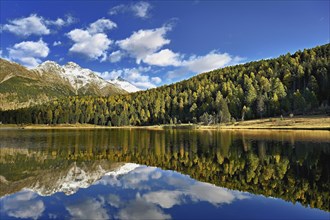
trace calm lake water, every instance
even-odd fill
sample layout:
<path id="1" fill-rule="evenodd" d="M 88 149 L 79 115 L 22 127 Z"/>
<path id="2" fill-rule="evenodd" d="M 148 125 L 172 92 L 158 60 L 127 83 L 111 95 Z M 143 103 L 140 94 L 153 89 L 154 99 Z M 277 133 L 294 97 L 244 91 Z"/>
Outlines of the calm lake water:
<path id="1" fill-rule="evenodd" d="M 167 219 L 324 219 L 330 219 L 330 131 L 215 131 L 173 130 L 119 129 L 77 130 L 30 130 L 0 129 L 0 190 L 1 220 L 6 219 Z"/>

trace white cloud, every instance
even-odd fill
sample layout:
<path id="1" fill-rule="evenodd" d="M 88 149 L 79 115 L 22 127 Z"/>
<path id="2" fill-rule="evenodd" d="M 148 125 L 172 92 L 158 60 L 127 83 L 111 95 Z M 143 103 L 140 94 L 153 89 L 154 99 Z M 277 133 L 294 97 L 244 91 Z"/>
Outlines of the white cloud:
<path id="1" fill-rule="evenodd" d="M 110 9 L 109 14 L 111 15 L 115 15 L 119 13 L 131 12 L 137 17 L 142 18 L 146 18 L 150 17 L 150 9 L 152 8 L 150 4 L 147 2 L 140 1 L 140 2 L 133 3 L 130 5 L 124 5 L 122 4 L 114 7 Z"/>
<path id="2" fill-rule="evenodd" d="M 111 20 L 102 18 L 90 24 L 86 30 L 80 29 L 75 29 L 66 34 L 74 42 L 73 46 L 68 51 L 75 53 L 80 54 L 91 59 L 96 59 L 101 58 L 101 62 L 106 60 L 107 56 L 106 51 L 109 47 L 112 42 L 112 40 L 108 38 L 104 31 L 113 29 L 117 27 L 116 23 L 112 22 Z"/>
<path id="3" fill-rule="evenodd" d="M 127 6 L 126 8 L 125 5 L 121 4 L 122 5 L 118 5 L 113 7 L 109 10 L 109 14 L 112 15 L 114 15 L 128 11 L 129 11 Z"/>
<path id="4" fill-rule="evenodd" d="M 214 205 L 217 205 L 225 203 L 228 204 L 232 203 L 235 199 L 236 197 L 234 193 L 224 188 L 218 187 L 208 183 L 198 182 L 190 187 L 189 188 L 189 193 L 192 199 L 198 201 L 206 201 Z"/>
<path id="5" fill-rule="evenodd" d="M 17 35 L 26 37 L 32 35 L 46 35 L 50 34 L 50 30 L 46 27 L 44 20 L 42 17 L 38 17 L 36 14 L 32 14 L 28 17 L 24 18 L 20 18 L 12 20 L 9 21 L 9 24 L 5 24 L 2 29 L 13 33 Z"/>
<path id="6" fill-rule="evenodd" d="M 166 209 L 173 207 L 175 205 L 179 205 L 182 203 L 181 198 L 183 196 L 183 192 L 179 191 L 173 191 L 161 190 L 163 191 L 158 191 L 154 192 L 146 193 L 143 197 L 147 202 L 157 204 L 163 208 L 167 208 Z"/>
<path id="7" fill-rule="evenodd" d="M 104 51 L 104 53 L 102 53 L 100 60 L 100 62 L 105 62 L 107 59 L 107 55 Z"/>
<path id="8" fill-rule="evenodd" d="M 138 2 L 132 5 L 131 8 L 134 13 L 137 17 L 143 18 L 147 18 L 149 16 L 148 14 L 151 8 L 151 5 L 147 2 L 146 2 L 140 1 L 142 2 Z"/>
<path id="9" fill-rule="evenodd" d="M 61 27 L 62 26 L 66 23 L 65 22 L 62 18 L 58 18 L 55 20 L 47 20 L 44 22 L 48 25 L 53 25 Z"/>
<path id="10" fill-rule="evenodd" d="M 108 180 L 101 184 L 106 183 L 111 186 L 120 188 L 122 190 L 135 190 L 136 194 L 135 199 L 128 199 L 111 194 L 103 199 L 110 205 L 119 209 L 118 214 L 114 214 L 114 218 L 127 219 L 158 219 L 171 218 L 171 216 L 165 213 L 165 209 L 169 209 L 177 205 L 183 205 L 193 203 L 206 202 L 215 206 L 220 206 L 224 204 L 231 204 L 238 200 L 248 199 L 250 194 L 242 192 L 227 189 L 222 187 L 218 187 L 212 184 L 200 182 L 192 179 L 188 176 L 183 175 L 170 171 L 163 171 L 154 167 L 140 166 L 118 178 L 111 176 L 108 177 L 117 181 Z M 158 187 L 161 185 L 161 189 Z"/>
<path id="11" fill-rule="evenodd" d="M 73 204 L 66 207 L 67 211 L 71 214 L 72 219 L 109 219 L 110 217 L 107 213 L 106 209 L 103 207 L 104 205 L 102 201 L 99 201 L 95 199 L 88 198 L 88 199 L 81 201 L 83 202 Z"/>
<path id="12" fill-rule="evenodd" d="M 142 198 L 147 202 L 156 204 L 163 208 L 172 208 L 173 206 L 187 203 L 187 198 L 190 198 L 191 201 L 198 202 L 204 201 L 213 204 L 214 206 L 218 206 L 222 204 L 230 204 L 237 200 L 249 199 L 249 197 L 247 193 L 236 191 L 225 189 L 227 188 L 218 187 L 212 184 L 195 181 L 190 183 L 190 177 L 180 177 L 168 171 L 162 171 L 162 175 L 164 179 L 162 185 L 166 188 L 175 188 L 172 190 L 168 190 L 150 191 L 142 195 Z M 153 178 L 154 174 L 159 171 L 154 170 L 150 174 L 150 171 L 144 171 L 144 167 L 142 167 L 138 169 L 142 175 L 145 172 L 147 173 L 149 178 Z M 149 179 L 144 177 L 145 182 Z M 130 175 L 134 174 L 133 171 Z M 144 182 L 140 182 L 140 184 Z"/>
<path id="13" fill-rule="evenodd" d="M 172 52 L 172 51 L 168 49 L 164 49 L 160 51 L 159 52 L 148 55 L 142 61 L 150 65 L 165 66 L 177 66 L 181 65 L 180 56 L 180 54 Z"/>
<path id="14" fill-rule="evenodd" d="M 72 15 L 67 15 L 65 20 L 61 18 L 57 18 L 56 20 L 49 20 L 43 19 L 45 23 L 45 24 L 49 25 L 53 25 L 59 27 L 70 25 L 76 22 L 77 19 L 71 16 Z"/>
<path id="15" fill-rule="evenodd" d="M 124 53 L 122 51 L 118 50 L 113 52 L 109 55 L 109 58 L 110 62 L 115 63 L 115 62 L 119 62 L 122 58 L 124 55 Z"/>
<path id="16" fill-rule="evenodd" d="M 219 68 L 223 67 L 229 64 L 235 60 L 237 60 L 237 58 L 235 58 L 231 57 L 228 53 L 224 53 L 222 54 L 215 51 L 212 51 L 204 56 L 194 56 L 190 57 L 190 59 L 183 62 L 182 65 L 186 67 L 187 67 L 188 70 L 199 73 L 205 72 Z"/>
<path id="17" fill-rule="evenodd" d="M 90 34 L 101 33 L 107 31 L 105 30 L 110 30 L 117 27 L 117 24 L 112 21 L 108 19 L 102 18 L 103 19 L 99 19 L 93 23 L 91 23 L 87 29 L 87 30 Z"/>
<path id="18" fill-rule="evenodd" d="M 151 177 L 153 179 L 158 179 L 162 177 L 162 175 L 161 171 L 157 171 L 153 173 Z"/>
<path id="19" fill-rule="evenodd" d="M 161 83 L 162 82 L 161 78 L 157 77 L 151 77 L 151 81 L 157 84 Z"/>
<path id="20" fill-rule="evenodd" d="M 60 41 L 54 41 L 53 46 L 57 46 L 62 44 L 62 42 Z"/>
<path id="21" fill-rule="evenodd" d="M 122 203 L 119 196 L 115 194 L 109 194 L 106 199 L 109 205 L 113 206 L 114 207 L 119 208 L 122 204 Z"/>
<path id="22" fill-rule="evenodd" d="M 70 39 L 74 41 L 74 45 L 68 50 L 71 52 L 81 54 L 91 59 L 96 59 L 102 56 L 104 56 L 105 51 L 109 48 L 109 45 L 113 42 L 109 39 L 108 39 L 107 35 L 103 33 L 99 33 L 92 35 L 87 31 L 79 29 L 75 29 L 71 31 L 66 35 L 70 38 Z"/>
<path id="23" fill-rule="evenodd" d="M 110 72 L 106 71 L 102 73 L 99 73 L 100 76 L 106 80 L 116 79 L 121 76 L 122 76 L 123 72 L 123 70 L 114 70 Z"/>
<path id="24" fill-rule="evenodd" d="M 151 203 L 148 203 L 138 197 L 136 200 L 129 202 L 127 206 L 119 211 L 118 215 L 117 217 L 121 219 L 171 219 L 170 215 L 164 213 L 160 208 L 155 205 Z"/>
<path id="25" fill-rule="evenodd" d="M 44 58 L 48 56 L 49 52 L 49 49 L 46 43 L 41 39 L 40 40 L 36 42 L 32 41 L 24 41 L 20 43 L 15 44 L 12 48 L 8 48 L 9 53 L 9 57 L 11 60 L 15 60 L 20 62 L 28 67 L 33 67 L 37 66 L 41 62 L 40 58 Z"/>
<path id="26" fill-rule="evenodd" d="M 48 26 L 52 25 L 55 26 L 60 27 L 74 23 L 76 19 L 71 16 L 70 15 L 66 16 L 66 20 L 62 19 L 63 18 L 58 18 L 55 20 L 49 20 L 37 15 L 38 14 L 31 14 L 30 16 L 26 17 L 9 20 L 8 24 L 3 25 L 2 28 L 3 30 L 11 32 L 19 36 L 27 37 L 31 35 L 47 35 L 51 33 L 51 32 Z"/>
<path id="27" fill-rule="evenodd" d="M 3 211 L 7 213 L 7 215 L 16 218 L 26 218 L 37 219 L 41 216 L 45 209 L 44 203 L 40 200 L 36 200 L 36 193 L 34 193 L 30 191 L 22 191 L 12 196 L 14 197 L 8 197 L 3 200 Z"/>
<path id="28" fill-rule="evenodd" d="M 230 55 L 227 53 L 220 53 L 216 51 L 212 51 L 207 54 L 203 56 L 192 56 L 188 59 L 186 60 L 182 60 L 180 64 L 181 68 L 168 72 L 167 77 L 170 79 L 177 78 L 189 73 L 195 73 L 193 74 L 207 72 L 215 69 L 222 68 L 226 66 L 233 65 L 240 63 L 244 59 L 240 57 L 236 56 L 234 57 Z"/>
<path id="29" fill-rule="evenodd" d="M 163 190 L 152 192 L 147 193 L 142 196 L 147 202 L 157 204 L 163 208 L 171 208 L 175 205 L 178 205 L 186 203 L 185 198 L 189 197 L 193 201 L 197 202 L 204 201 L 212 204 L 216 206 L 223 204 L 229 204 L 237 200 L 241 200 L 249 198 L 246 194 L 239 192 L 232 191 L 224 188 L 218 187 L 209 183 L 197 182 L 191 185 L 186 182 L 182 185 L 175 184 L 176 190 L 171 191 L 167 190 Z"/>
<path id="30" fill-rule="evenodd" d="M 153 54 L 165 45 L 170 43 L 170 40 L 165 38 L 165 34 L 172 28 L 168 26 L 162 26 L 164 27 L 154 29 L 142 30 L 135 32 L 129 37 L 123 40 L 117 41 L 118 46 L 123 50 L 127 51 L 130 56 L 136 59 L 136 61 L 138 64 L 149 55 Z"/>

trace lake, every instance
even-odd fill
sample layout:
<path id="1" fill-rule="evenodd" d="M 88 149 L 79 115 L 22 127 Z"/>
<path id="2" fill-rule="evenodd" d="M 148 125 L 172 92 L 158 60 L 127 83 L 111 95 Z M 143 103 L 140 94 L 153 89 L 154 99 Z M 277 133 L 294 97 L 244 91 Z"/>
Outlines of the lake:
<path id="1" fill-rule="evenodd" d="M 44 130 L 0 129 L 0 166 L 1 170 L 0 183 L 0 193 L 1 219 L 161 219 L 330 219 L 330 131 L 223 131 L 176 129 L 157 130 L 137 129 L 54 129 Z"/>

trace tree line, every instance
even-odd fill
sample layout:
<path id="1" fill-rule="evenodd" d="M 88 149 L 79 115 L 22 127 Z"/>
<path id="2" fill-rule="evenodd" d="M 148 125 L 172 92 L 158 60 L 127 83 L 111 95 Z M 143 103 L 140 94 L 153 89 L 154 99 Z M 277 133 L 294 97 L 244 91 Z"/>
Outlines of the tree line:
<path id="1" fill-rule="evenodd" d="M 330 44 L 311 48 L 291 54 L 289 53 L 274 59 L 264 60 L 224 68 L 201 74 L 181 82 L 131 94 L 105 97 L 81 96 L 71 96 L 55 100 L 43 105 L 8 111 L 0 111 L 0 121 L 7 123 L 59 124 L 64 123 L 84 123 L 113 126 L 169 124 L 186 123 L 198 123 L 211 124 L 242 120 L 276 116 L 288 114 L 301 114 L 312 113 L 316 111 L 328 111 L 330 103 Z"/>

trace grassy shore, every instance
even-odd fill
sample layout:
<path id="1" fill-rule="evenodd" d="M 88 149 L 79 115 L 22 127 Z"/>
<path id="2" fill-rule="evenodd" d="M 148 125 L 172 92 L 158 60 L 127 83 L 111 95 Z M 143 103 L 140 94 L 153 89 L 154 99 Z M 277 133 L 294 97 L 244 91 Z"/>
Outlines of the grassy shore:
<path id="1" fill-rule="evenodd" d="M 281 118 L 280 117 L 274 118 L 269 118 L 253 120 L 242 121 L 224 125 L 210 126 L 200 126 L 199 130 L 200 129 L 258 129 L 281 129 L 304 130 L 330 130 L 330 116 L 320 115 L 315 116 L 304 116 Z"/>
<path id="2" fill-rule="evenodd" d="M 34 129 L 106 129 L 122 129 L 141 128 L 146 129 L 159 130 L 168 128 L 187 129 L 197 129 L 201 130 L 218 129 L 276 129 L 280 130 L 284 129 L 293 130 L 330 130 L 330 116 L 320 115 L 315 116 L 304 116 L 281 118 L 272 118 L 242 121 L 233 123 L 214 125 L 187 124 L 173 125 L 168 125 L 138 126 L 127 126 L 115 127 L 103 126 L 87 124 L 70 124 L 48 125 L 12 125 L 4 124 L 0 125 L 0 129 L 2 128 L 6 128 Z"/>

